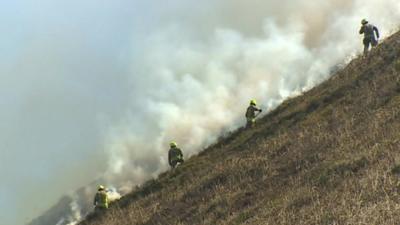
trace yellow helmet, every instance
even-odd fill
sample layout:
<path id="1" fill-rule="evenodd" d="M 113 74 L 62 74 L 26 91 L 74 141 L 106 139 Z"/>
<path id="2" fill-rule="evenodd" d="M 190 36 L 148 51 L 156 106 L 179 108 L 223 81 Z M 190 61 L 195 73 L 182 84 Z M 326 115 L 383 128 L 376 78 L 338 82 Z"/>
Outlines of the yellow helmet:
<path id="1" fill-rule="evenodd" d="M 368 22 L 366 19 L 362 19 L 361 24 L 364 25 L 368 23 Z"/>
<path id="2" fill-rule="evenodd" d="M 99 191 L 104 190 L 105 190 L 105 187 L 103 185 L 99 185 L 98 188 Z"/>
<path id="3" fill-rule="evenodd" d="M 172 147 L 177 147 L 177 143 L 173 141 L 171 142 L 170 143 L 170 147 L 171 147 L 174 148 Z"/>
<path id="4" fill-rule="evenodd" d="M 255 105 L 253 106 L 257 105 L 257 104 L 256 100 L 252 99 L 250 102 L 250 105 Z"/>

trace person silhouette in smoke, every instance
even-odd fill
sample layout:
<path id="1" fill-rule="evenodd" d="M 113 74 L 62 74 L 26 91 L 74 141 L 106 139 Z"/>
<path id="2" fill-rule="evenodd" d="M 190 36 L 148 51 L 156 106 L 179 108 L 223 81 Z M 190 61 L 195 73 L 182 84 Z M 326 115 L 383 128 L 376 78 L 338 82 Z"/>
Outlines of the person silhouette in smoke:
<path id="1" fill-rule="evenodd" d="M 173 141 L 170 144 L 170 148 L 168 154 L 168 161 L 171 168 L 175 168 L 178 164 L 178 163 L 182 164 L 184 162 L 183 157 L 182 150 L 177 147 L 177 143 Z"/>
<path id="2" fill-rule="evenodd" d="M 97 212 L 102 211 L 108 209 L 108 204 L 109 202 L 107 193 L 105 187 L 101 185 L 99 185 L 98 190 L 95 196 L 94 201 L 95 211 Z"/>
<path id="3" fill-rule="evenodd" d="M 255 101 L 254 99 L 250 101 L 250 104 L 246 111 L 246 114 L 245 114 L 247 122 L 246 127 L 246 128 L 253 127 L 255 126 L 256 118 L 257 117 L 256 112 L 257 112 L 261 113 L 262 111 L 261 109 L 257 107 L 256 99 Z"/>
<path id="4" fill-rule="evenodd" d="M 359 34 L 364 34 L 363 45 L 364 43 L 364 55 L 368 55 L 367 54 L 369 50 L 370 46 L 374 47 L 378 45 L 379 33 L 378 28 L 375 26 L 371 24 L 365 19 L 364 18 L 361 22 L 362 25 L 360 29 Z"/>

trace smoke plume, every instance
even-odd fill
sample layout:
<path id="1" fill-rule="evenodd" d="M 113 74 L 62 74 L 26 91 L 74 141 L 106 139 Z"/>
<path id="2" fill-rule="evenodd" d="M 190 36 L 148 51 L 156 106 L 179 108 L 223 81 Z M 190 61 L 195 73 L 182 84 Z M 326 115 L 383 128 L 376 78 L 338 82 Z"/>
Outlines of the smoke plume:
<path id="1" fill-rule="evenodd" d="M 397 1 L 347 1 L 343 0 L 314 2 L 306 1 L 284 1 L 277 4 L 271 1 L 235 1 L 208 2 L 214 7 L 209 13 L 210 17 L 190 18 L 182 23 L 177 19 L 149 35 L 138 50 L 139 54 L 132 60 L 132 103 L 121 123 L 112 128 L 105 144 L 109 157 L 106 179 L 122 187 L 125 182 L 130 186 L 137 184 L 167 169 L 166 154 L 169 141 L 174 140 L 178 142 L 187 157 L 197 153 L 205 146 L 215 141 L 222 130 L 228 131 L 244 124 L 243 114 L 249 100 L 256 98 L 264 109 L 271 109 L 287 97 L 298 94 L 310 88 L 327 78 L 332 67 L 345 62 L 360 52 L 361 46 L 358 31 L 360 20 L 365 17 L 371 18 L 372 22 L 382 29 L 384 36 L 392 31 L 400 16 L 397 10 L 400 6 Z"/>
<path id="2" fill-rule="evenodd" d="M 263 0 L 227 0 L 215 1 L 208 0 L 200 2 L 191 1 L 196 7 L 174 1 L 168 9 L 157 17 L 159 21 L 157 26 L 150 31 L 142 34 L 140 39 L 135 39 L 135 48 L 131 58 L 128 79 L 131 91 L 130 102 L 117 123 L 111 124 L 105 132 L 103 145 L 107 155 L 107 167 L 100 179 L 104 185 L 116 187 L 116 192 L 126 193 L 134 187 L 168 169 L 167 157 L 168 143 L 173 140 L 181 147 L 186 158 L 196 154 L 217 139 L 222 133 L 230 131 L 244 125 L 244 112 L 250 99 L 256 99 L 265 111 L 271 110 L 287 97 L 298 95 L 326 79 L 330 74 L 332 68 L 347 62 L 358 54 L 362 48 L 358 31 L 361 19 L 366 18 L 381 29 L 382 36 L 386 36 L 396 30 L 400 19 L 400 2 L 396 0 L 328 0 L 324 1 L 292 0 L 275 1 Z M 97 185 L 87 186 L 88 192 L 82 192 L 69 203 L 74 213 L 79 212 L 79 215 L 65 215 L 59 224 L 66 224 L 79 219 L 91 209 L 90 203 Z"/>

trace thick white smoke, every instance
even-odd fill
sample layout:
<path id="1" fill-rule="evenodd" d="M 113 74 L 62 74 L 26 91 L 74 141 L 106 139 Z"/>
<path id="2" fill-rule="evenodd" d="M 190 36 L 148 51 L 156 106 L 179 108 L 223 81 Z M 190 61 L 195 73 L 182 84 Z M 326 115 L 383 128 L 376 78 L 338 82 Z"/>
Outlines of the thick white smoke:
<path id="1" fill-rule="evenodd" d="M 400 20 L 400 2 L 396 0 L 323 0 L 319 1 L 299 0 L 274 1 L 256 0 L 245 1 L 237 0 L 229 0 L 214 2 L 210 0 L 201 4 L 199 14 L 190 15 L 192 9 L 184 7 L 175 10 L 167 20 L 168 24 L 150 34 L 140 43 L 132 62 L 131 74 L 132 98 L 131 106 L 118 124 L 110 128 L 104 144 L 108 155 L 108 169 L 104 174 L 105 185 L 114 185 L 119 191 L 124 192 L 167 169 L 167 158 L 168 142 L 175 139 L 183 150 L 186 158 L 195 154 L 217 139 L 221 132 L 232 130 L 244 124 L 243 114 L 249 100 L 255 97 L 264 109 L 270 110 L 289 96 L 297 95 L 324 80 L 329 76 L 331 68 L 358 54 L 362 48 L 361 38 L 358 34 L 359 24 L 362 18 L 367 18 L 381 29 L 383 36 L 395 31 Z"/>
<path id="2" fill-rule="evenodd" d="M 130 187 L 158 174 L 167 168 L 166 155 L 169 140 L 177 140 L 187 156 L 195 154 L 205 146 L 215 141 L 222 130 L 231 130 L 243 124 L 243 114 L 250 98 L 258 99 L 264 108 L 270 109 L 289 96 L 300 93 L 327 78 L 332 67 L 347 60 L 357 54 L 361 48 L 361 37 L 357 34 L 361 18 L 367 17 L 381 29 L 382 33 L 386 35 L 395 29 L 400 17 L 400 3 L 394 0 L 378 1 L 284 1 L 279 6 L 269 2 L 255 0 L 247 2 L 237 1 L 220 1 L 214 10 L 217 15 L 206 19 L 199 29 L 188 22 L 176 22 L 150 35 L 141 46 L 140 53 L 132 62 L 132 105 L 121 124 L 113 128 L 106 144 L 109 154 L 109 169 L 106 174 L 107 180 L 122 187 L 126 183 Z M 244 20 L 251 16 L 251 9 L 255 9 L 259 14 L 254 15 L 254 20 L 260 25 L 258 33 L 254 30 L 241 32 L 244 25 L 236 22 L 241 20 L 242 10 L 250 14 L 244 16 Z M 258 12 L 255 6 L 268 9 L 268 13 Z"/>

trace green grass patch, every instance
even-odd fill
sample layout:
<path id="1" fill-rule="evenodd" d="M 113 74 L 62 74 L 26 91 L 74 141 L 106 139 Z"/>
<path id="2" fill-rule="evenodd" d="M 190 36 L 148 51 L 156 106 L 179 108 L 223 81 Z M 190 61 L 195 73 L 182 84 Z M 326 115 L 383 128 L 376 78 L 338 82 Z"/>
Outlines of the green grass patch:
<path id="1" fill-rule="evenodd" d="M 392 168 L 391 172 L 394 174 L 398 174 L 399 176 L 400 172 L 400 165 L 398 165 L 400 164 L 396 165 Z"/>
<path id="2" fill-rule="evenodd" d="M 247 212 L 243 212 L 238 215 L 234 221 L 235 224 L 241 224 L 245 222 L 252 217 L 252 214 L 250 212 L 246 211 Z"/>
<path id="3" fill-rule="evenodd" d="M 334 187 L 341 182 L 341 180 L 345 177 L 351 176 L 358 172 L 367 166 L 369 162 L 367 158 L 363 157 L 353 160 L 349 160 L 334 162 L 331 164 L 323 164 L 317 168 L 312 171 L 310 177 L 311 181 L 318 186 L 323 187 Z"/>

